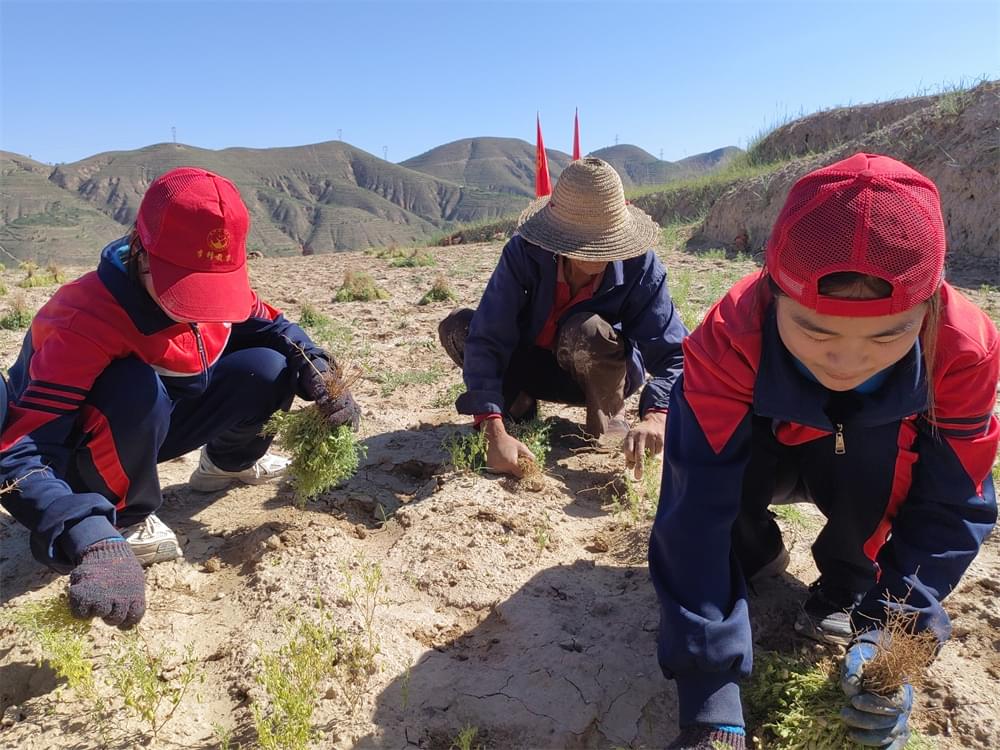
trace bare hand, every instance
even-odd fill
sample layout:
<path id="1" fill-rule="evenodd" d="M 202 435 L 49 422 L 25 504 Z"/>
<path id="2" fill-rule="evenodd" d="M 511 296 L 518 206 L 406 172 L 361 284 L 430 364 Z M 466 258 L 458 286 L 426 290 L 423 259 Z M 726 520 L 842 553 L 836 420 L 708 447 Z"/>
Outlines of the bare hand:
<path id="1" fill-rule="evenodd" d="M 507 433 L 500 419 L 489 419 L 484 426 L 487 443 L 487 467 L 495 472 L 509 474 L 519 478 L 524 475 L 518 464 L 518 459 L 523 457 L 535 460 L 534 456 L 527 446 Z"/>
<path id="2" fill-rule="evenodd" d="M 662 453 L 663 449 L 666 424 L 666 415 L 658 412 L 647 412 L 640 423 L 635 426 L 626 436 L 623 445 L 627 469 L 633 469 L 634 478 L 638 481 L 642 479 L 643 473 L 643 465 L 647 454 L 654 457 Z"/>

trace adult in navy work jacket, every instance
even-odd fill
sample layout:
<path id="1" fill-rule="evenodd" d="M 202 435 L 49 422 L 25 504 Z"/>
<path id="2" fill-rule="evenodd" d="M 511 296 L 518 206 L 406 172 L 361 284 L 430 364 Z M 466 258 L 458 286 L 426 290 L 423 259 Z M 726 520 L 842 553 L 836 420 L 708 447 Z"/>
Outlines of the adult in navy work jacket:
<path id="1" fill-rule="evenodd" d="M 626 203 L 620 177 L 609 164 L 593 157 L 573 162 L 562 173 L 551 196 L 538 200 L 523 213 L 517 233 L 506 245 L 476 310 L 456 310 L 438 327 L 443 347 L 462 369 L 467 391 L 455 402 L 460 413 L 472 415 L 485 431 L 488 443 L 487 464 L 492 470 L 521 476 L 517 458 L 532 455 L 527 447 L 506 432 L 502 416 L 518 420 L 535 415 L 537 399 L 587 406 L 586 433 L 607 443 L 623 440 L 627 463 L 640 473 L 644 454 L 661 452 L 669 395 L 682 363 L 681 339 L 688 333 L 675 310 L 668 290 L 666 272 L 652 249 L 658 244 L 659 228 L 646 213 Z M 641 387 L 638 424 L 630 428 L 625 416 L 625 399 Z"/>
<path id="2" fill-rule="evenodd" d="M 672 394 L 661 497 L 650 544 L 650 567 L 661 605 L 659 661 L 666 675 L 676 680 L 682 731 L 673 748 L 745 747 L 738 681 L 750 673 L 753 655 L 745 581 L 782 571 L 789 558 L 767 504 L 785 495 L 814 502 L 827 519 L 811 550 L 820 574 L 795 624 L 801 634 L 848 646 L 840 674 L 846 702 L 841 715 L 855 741 L 871 746 L 902 748 L 909 734 L 908 719 L 915 695 L 908 684 L 888 698 L 864 691 L 864 663 L 874 655 L 888 607 L 902 606 L 916 617 L 916 627 L 947 640 L 951 626 L 941 603 L 957 584 L 997 520 L 996 499 L 990 475 L 1000 433 L 994 410 L 1000 360 L 1000 338 L 990 319 L 944 280 L 945 234 L 937 190 L 929 179 L 888 156 L 859 154 L 804 176 L 793 186 L 769 238 L 764 271 L 737 283 L 685 342 L 684 372 Z"/>
<path id="3" fill-rule="evenodd" d="M 282 475 L 288 460 L 267 453 L 271 439 L 258 434 L 271 413 L 289 407 L 295 394 L 312 401 L 330 397 L 318 372 L 328 368 L 329 356 L 313 344 L 303 330 L 257 297 L 248 283 L 245 243 L 250 217 L 236 187 L 226 179 L 201 169 L 179 168 L 155 179 L 142 199 L 133 233 L 105 247 L 97 270 L 61 287 L 35 316 L 0 402 L 6 413 L 0 438 L 0 480 L 16 487 L 2 497 L 3 506 L 29 530 L 33 556 L 56 570 L 70 573 L 70 606 L 78 617 L 100 616 L 110 624 L 128 626 L 138 622 L 146 609 L 142 565 L 179 556 L 178 538 L 155 514 L 162 501 L 156 464 L 205 445 L 189 484 L 194 490 L 215 491 L 235 482 L 260 483 Z M 357 423 L 357 407 L 348 394 L 331 410 L 333 423 Z"/>

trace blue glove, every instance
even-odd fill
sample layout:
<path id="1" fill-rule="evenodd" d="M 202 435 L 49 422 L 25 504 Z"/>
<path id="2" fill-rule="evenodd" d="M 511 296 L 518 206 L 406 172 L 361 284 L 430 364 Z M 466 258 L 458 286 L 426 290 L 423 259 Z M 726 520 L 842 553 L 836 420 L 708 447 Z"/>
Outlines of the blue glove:
<path id="1" fill-rule="evenodd" d="M 857 641 L 847 652 L 842 663 L 840 684 L 843 691 L 850 699 L 850 706 L 841 710 L 841 718 L 848 727 L 850 737 L 859 744 L 870 747 L 881 747 L 890 750 L 902 750 L 910 737 L 908 723 L 913 703 L 913 690 L 911 685 L 905 684 L 892 696 L 888 697 L 864 691 L 862 687 L 862 675 L 865 662 L 871 660 L 877 652 L 877 645 L 868 641 Z M 865 636 L 869 639 L 877 634 L 873 633 Z"/>

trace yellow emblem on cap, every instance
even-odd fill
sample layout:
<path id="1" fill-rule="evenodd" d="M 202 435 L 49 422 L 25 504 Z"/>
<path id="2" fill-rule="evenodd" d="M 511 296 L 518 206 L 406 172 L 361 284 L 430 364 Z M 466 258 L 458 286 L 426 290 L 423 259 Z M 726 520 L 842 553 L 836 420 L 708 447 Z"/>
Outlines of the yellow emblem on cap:
<path id="1" fill-rule="evenodd" d="M 208 233 L 207 238 L 207 242 L 212 249 L 219 251 L 227 249 L 231 241 L 232 237 L 231 233 L 226 228 L 219 228 Z"/>

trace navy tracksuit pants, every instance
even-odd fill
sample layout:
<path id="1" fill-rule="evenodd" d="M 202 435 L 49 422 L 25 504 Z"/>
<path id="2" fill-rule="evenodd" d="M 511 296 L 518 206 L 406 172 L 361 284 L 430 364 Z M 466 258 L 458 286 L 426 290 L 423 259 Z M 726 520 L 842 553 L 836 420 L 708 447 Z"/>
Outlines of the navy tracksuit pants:
<path id="1" fill-rule="evenodd" d="M 119 527 L 135 524 L 157 509 L 163 500 L 156 465 L 206 445 L 209 457 L 220 468 L 233 471 L 248 468 L 268 450 L 272 437 L 259 435 L 262 426 L 275 411 L 289 408 L 296 391 L 297 371 L 289 366 L 284 355 L 268 348 L 251 348 L 223 355 L 212 369 L 209 385 L 200 394 L 182 398 L 171 394 L 171 387 L 149 366 L 132 357 L 114 361 L 95 382 L 86 401 L 100 417 L 86 420 L 77 436 L 78 446 L 64 478 L 75 492 L 99 492 L 117 505 Z"/>

